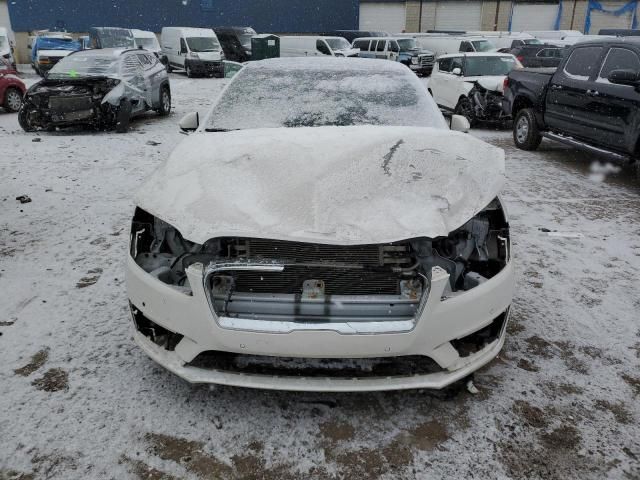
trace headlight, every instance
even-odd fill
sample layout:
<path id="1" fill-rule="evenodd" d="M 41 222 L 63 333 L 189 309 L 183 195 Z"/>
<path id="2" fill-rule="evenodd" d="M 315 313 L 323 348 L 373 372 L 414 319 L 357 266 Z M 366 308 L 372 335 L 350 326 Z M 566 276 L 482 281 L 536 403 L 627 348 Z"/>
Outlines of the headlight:
<path id="1" fill-rule="evenodd" d="M 340 53 L 335 53 L 335 57 L 344 57 L 344 54 Z"/>
<path id="2" fill-rule="evenodd" d="M 189 52 L 188 57 L 188 58 L 195 59 L 199 59 L 199 58 L 198 54 L 193 52 Z"/>
<path id="3" fill-rule="evenodd" d="M 50 59 L 47 57 L 39 57 L 38 62 L 39 63 L 43 64 L 47 64 L 50 63 Z"/>
<path id="4" fill-rule="evenodd" d="M 418 58 L 416 57 L 412 57 L 411 59 L 411 63 L 415 65 L 416 64 L 418 63 Z"/>

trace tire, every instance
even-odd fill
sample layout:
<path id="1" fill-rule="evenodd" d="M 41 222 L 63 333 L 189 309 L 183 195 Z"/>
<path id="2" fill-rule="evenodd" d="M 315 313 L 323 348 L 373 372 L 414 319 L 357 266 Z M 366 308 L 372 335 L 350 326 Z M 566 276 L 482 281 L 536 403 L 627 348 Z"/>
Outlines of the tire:
<path id="1" fill-rule="evenodd" d="M 536 150 L 542 141 L 542 137 L 539 132 L 536 121 L 533 109 L 529 108 L 525 108 L 518 112 L 513 122 L 513 137 L 515 145 L 520 149 L 528 151 Z"/>
<path id="2" fill-rule="evenodd" d="M 171 95 L 170 90 L 168 86 L 163 86 L 160 91 L 159 108 L 157 109 L 157 113 L 162 116 L 166 116 L 170 114 L 171 108 Z"/>
<path id="3" fill-rule="evenodd" d="M 22 101 L 23 97 L 21 93 L 18 89 L 14 88 L 8 88 L 5 93 L 5 101 L 3 106 L 6 111 L 14 113 L 19 111 L 22 105 Z"/>
<path id="4" fill-rule="evenodd" d="M 25 132 L 32 132 L 36 130 L 36 127 L 32 125 L 29 119 L 29 114 L 30 112 L 27 107 L 23 104 L 20 109 L 18 113 L 18 120 L 19 124 Z"/>
<path id="5" fill-rule="evenodd" d="M 115 129 L 117 133 L 126 133 L 129 129 L 130 120 L 131 112 L 131 106 L 130 102 L 126 100 L 122 100 L 116 117 L 116 124 Z"/>
<path id="6" fill-rule="evenodd" d="M 464 116 L 468 120 L 471 127 L 477 124 L 477 121 L 472 107 L 471 102 L 467 97 L 462 97 L 459 101 L 455 108 L 454 112 L 455 114 Z"/>

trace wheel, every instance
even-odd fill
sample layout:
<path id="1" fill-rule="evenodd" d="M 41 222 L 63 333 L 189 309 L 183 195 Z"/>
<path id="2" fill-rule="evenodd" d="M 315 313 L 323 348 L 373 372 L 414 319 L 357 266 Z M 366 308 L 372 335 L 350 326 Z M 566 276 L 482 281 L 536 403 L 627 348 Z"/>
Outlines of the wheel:
<path id="1" fill-rule="evenodd" d="M 32 132 L 36 130 L 36 127 L 32 124 L 30 119 L 32 110 L 27 107 L 23 104 L 20 108 L 18 114 L 18 120 L 19 124 L 25 132 Z"/>
<path id="2" fill-rule="evenodd" d="M 116 124 L 115 129 L 117 133 L 126 133 L 129 129 L 131 109 L 131 103 L 126 100 L 121 100 L 120 104 L 116 118 Z"/>
<path id="3" fill-rule="evenodd" d="M 159 107 L 157 111 L 159 115 L 164 116 L 169 115 L 171 108 L 171 96 L 170 92 L 169 87 L 165 86 L 161 88 L 160 94 L 160 98 Z"/>
<path id="4" fill-rule="evenodd" d="M 542 139 L 538 129 L 533 109 L 529 108 L 525 108 L 518 112 L 513 123 L 513 136 L 515 145 L 520 149 L 529 151 L 536 150 L 540 144 Z"/>
<path id="5" fill-rule="evenodd" d="M 20 91 L 15 88 L 9 88 L 5 93 L 5 100 L 4 107 L 6 111 L 13 112 L 18 112 L 22 104 L 22 95 Z"/>
<path id="6" fill-rule="evenodd" d="M 464 116 L 468 120 L 471 127 L 472 127 L 477 123 L 471 102 L 467 97 L 462 97 L 459 101 L 455 108 L 454 113 L 460 115 Z"/>
<path id="7" fill-rule="evenodd" d="M 193 73 L 193 72 L 189 64 L 186 64 L 185 67 L 186 74 L 188 78 L 192 78 L 194 76 Z"/>

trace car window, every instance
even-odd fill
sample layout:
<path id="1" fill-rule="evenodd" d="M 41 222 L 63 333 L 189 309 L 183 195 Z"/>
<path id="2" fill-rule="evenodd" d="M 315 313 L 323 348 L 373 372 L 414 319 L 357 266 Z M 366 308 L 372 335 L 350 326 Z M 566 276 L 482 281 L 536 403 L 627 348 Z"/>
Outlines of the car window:
<path id="1" fill-rule="evenodd" d="M 158 58 L 154 55 L 150 54 L 146 54 L 146 56 L 150 63 L 151 67 L 155 66 L 158 62 Z"/>
<path id="2" fill-rule="evenodd" d="M 389 51 L 393 52 L 397 52 L 396 53 L 400 51 L 398 43 L 395 41 L 390 41 L 389 44 Z"/>
<path id="3" fill-rule="evenodd" d="M 147 69 L 151 67 L 151 63 L 149 59 L 146 55 L 142 54 L 139 54 L 137 55 L 138 59 L 144 68 Z"/>
<path id="4" fill-rule="evenodd" d="M 459 51 L 462 52 L 473 52 L 475 51 L 471 43 L 467 41 L 466 41 L 461 42 L 461 43 Z"/>
<path id="5" fill-rule="evenodd" d="M 452 72 L 455 68 L 459 68 L 463 72 L 463 68 L 464 62 L 462 57 L 455 57 L 451 59 L 452 61 L 451 66 L 451 70 Z"/>
<path id="6" fill-rule="evenodd" d="M 323 40 L 320 39 L 316 41 L 316 47 L 318 51 L 324 55 L 331 55 L 331 52 L 329 48 Z"/>
<path id="7" fill-rule="evenodd" d="M 187 51 L 187 46 L 185 41 L 182 37 L 180 40 L 180 52 L 182 53 L 186 53 Z"/>
<path id="8" fill-rule="evenodd" d="M 422 83 L 408 68 L 383 68 L 378 65 L 361 64 L 345 68 L 344 61 L 328 59 L 313 66 L 309 61 L 303 68 L 289 61 L 273 59 L 269 63 L 257 62 L 248 65 L 235 75 L 224 94 L 213 108 L 206 122 L 206 128 L 232 130 L 239 129 L 362 125 L 421 126 L 446 127 L 438 109 Z"/>
<path id="9" fill-rule="evenodd" d="M 614 70 L 622 69 L 631 70 L 638 72 L 640 72 L 640 61 L 637 54 L 634 52 L 625 48 L 611 48 L 607 55 L 599 75 L 599 79 L 607 79 L 610 73 Z"/>
<path id="10" fill-rule="evenodd" d="M 368 51 L 369 49 L 369 45 L 370 41 L 368 40 L 358 40 L 354 42 L 354 48 L 358 48 L 362 51 Z"/>
<path id="11" fill-rule="evenodd" d="M 384 52 L 385 48 L 386 40 L 379 40 L 377 46 L 376 51 L 379 52 Z"/>
<path id="12" fill-rule="evenodd" d="M 508 55 L 504 55 L 502 56 L 468 56 L 466 59 L 466 63 L 465 76 L 497 76 L 506 75 L 517 66 L 515 57 Z"/>
<path id="13" fill-rule="evenodd" d="M 569 76 L 578 79 L 587 80 L 592 75 L 599 65 L 598 61 L 602 52 L 602 47 L 598 46 L 586 47 L 576 48 L 572 53 L 564 68 L 564 72 Z"/>
<path id="14" fill-rule="evenodd" d="M 451 68 L 452 58 L 443 58 L 438 61 L 438 67 L 439 71 L 447 72 L 451 72 Z"/>

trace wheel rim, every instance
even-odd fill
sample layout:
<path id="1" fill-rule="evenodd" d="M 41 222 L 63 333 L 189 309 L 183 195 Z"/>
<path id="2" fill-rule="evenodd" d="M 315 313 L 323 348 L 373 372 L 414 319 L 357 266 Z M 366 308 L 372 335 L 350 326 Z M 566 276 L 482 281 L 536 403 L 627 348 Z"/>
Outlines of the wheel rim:
<path id="1" fill-rule="evenodd" d="M 518 119 L 516 126 L 516 137 L 519 143 L 524 143 L 528 137 L 529 129 L 529 123 L 526 117 L 523 116 Z"/>
<path id="2" fill-rule="evenodd" d="M 171 106 L 171 102 L 170 97 L 167 91 L 165 90 L 163 91 L 162 102 L 163 109 L 166 113 L 170 110 Z"/>
<path id="3" fill-rule="evenodd" d="M 16 91 L 12 90 L 7 95 L 7 103 L 10 109 L 16 111 L 20 108 L 22 102 L 22 98 Z"/>

